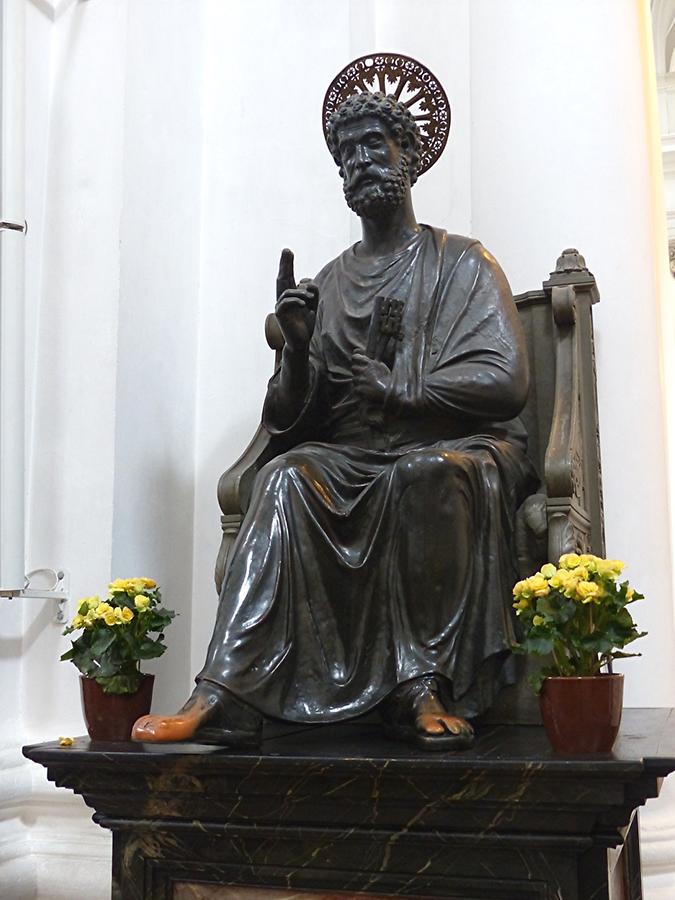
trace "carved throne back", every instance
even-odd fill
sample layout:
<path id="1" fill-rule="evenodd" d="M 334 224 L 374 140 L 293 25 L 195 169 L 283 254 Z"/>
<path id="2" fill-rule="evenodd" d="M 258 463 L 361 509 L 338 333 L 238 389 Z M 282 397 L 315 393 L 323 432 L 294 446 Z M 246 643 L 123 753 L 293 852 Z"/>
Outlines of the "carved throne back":
<path id="1" fill-rule="evenodd" d="M 530 390 L 526 406 L 521 416 L 528 433 L 528 452 L 541 480 L 540 493 L 527 500 L 520 511 L 517 535 L 520 564 L 523 575 L 531 574 L 544 561 L 556 562 L 561 554 L 569 552 L 604 554 L 605 549 L 592 308 L 599 298 L 596 282 L 578 251 L 569 249 L 562 252 L 554 271 L 539 290 L 517 295 L 515 299 L 527 340 L 531 377 Z"/>

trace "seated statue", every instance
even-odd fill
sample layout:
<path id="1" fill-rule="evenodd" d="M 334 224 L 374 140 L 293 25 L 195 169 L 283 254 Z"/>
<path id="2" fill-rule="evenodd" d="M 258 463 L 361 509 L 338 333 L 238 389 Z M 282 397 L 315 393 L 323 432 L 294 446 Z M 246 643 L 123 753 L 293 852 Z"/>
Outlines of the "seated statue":
<path id="1" fill-rule="evenodd" d="M 176 716 L 145 716 L 134 725 L 135 741 L 195 740 L 204 727 L 223 744 L 242 746 L 258 743 L 264 716 L 296 723 L 335 723 L 377 709 L 388 735 L 428 749 L 465 748 L 472 740 L 471 720 L 489 708 L 502 684 L 512 635 L 511 587 L 517 579 L 514 527 L 517 508 L 537 484 L 518 419 L 528 392 L 527 357 L 519 320 L 507 280 L 491 255 L 476 240 L 417 223 L 410 195 L 426 144 L 409 106 L 393 95 L 362 89 L 339 104 L 327 124 L 327 142 L 341 173 L 347 204 L 361 219 L 362 239 L 323 268 L 314 281 L 295 283 L 291 251 L 281 254 L 276 317 L 285 341 L 280 365 L 268 386 L 262 424 L 289 448 L 260 469 L 222 588 L 213 636 L 192 696 Z"/>

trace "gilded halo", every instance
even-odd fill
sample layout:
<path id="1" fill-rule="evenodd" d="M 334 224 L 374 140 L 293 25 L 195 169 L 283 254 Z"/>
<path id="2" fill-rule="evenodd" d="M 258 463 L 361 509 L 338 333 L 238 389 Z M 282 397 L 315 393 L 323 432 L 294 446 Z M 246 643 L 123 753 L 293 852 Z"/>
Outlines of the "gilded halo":
<path id="1" fill-rule="evenodd" d="M 326 92 L 323 104 L 322 119 L 324 136 L 327 140 L 329 120 L 338 107 L 353 93 L 378 91 L 391 96 L 408 108 L 418 125 L 421 147 L 418 174 L 425 172 L 437 161 L 444 149 L 448 138 L 451 116 L 450 106 L 446 93 L 437 78 L 425 66 L 408 56 L 392 53 L 377 53 L 360 57 L 351 62 L 334 78 Z"/>

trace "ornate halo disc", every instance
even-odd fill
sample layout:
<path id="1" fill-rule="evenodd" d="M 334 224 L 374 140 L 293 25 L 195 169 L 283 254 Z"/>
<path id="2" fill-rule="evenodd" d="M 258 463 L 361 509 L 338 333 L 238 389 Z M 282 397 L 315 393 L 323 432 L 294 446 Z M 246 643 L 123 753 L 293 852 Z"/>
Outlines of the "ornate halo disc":
<path id="1" fill-rule="evenodd" d="M 382 53 L 363 56 L 351 62 L 334 78 L 325 95 L 322 114 L 324 137 L 328 135 L 328 123 L 335 110 L 353 93 L 378 91 L 392 96 L 409 109 L 417 123 L 420 134 L 420 162 L 418 174 L 425 172 L 437 161 L 445 147 L 449 133 L 451 114 L 447 96 L 440 83 L 428 69 L 416 60 L 400 54 Z"/>

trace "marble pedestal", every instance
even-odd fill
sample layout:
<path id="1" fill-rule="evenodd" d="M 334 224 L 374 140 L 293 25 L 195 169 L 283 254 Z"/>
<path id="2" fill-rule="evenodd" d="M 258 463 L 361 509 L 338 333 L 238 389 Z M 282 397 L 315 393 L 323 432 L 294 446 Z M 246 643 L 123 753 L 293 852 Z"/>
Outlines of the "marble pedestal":
<path id="1" fill-rule="evenodd" d="M 552 755 L 542 729 L 536 726 L 492 726 L 483 728 L 471 752 L 423 753 L 383 739 L 376 724 L 358 723 L 304 728 L 276 725 L 267 732 L 261 751 L 236 752 L 200 745 L 95 744 L 79 738 L 71 749 L 48 743 L 24 747 L 25 756 L 47 767 L 49 779 L 82 795 L 94 812 L 94 821 L 113 831 L 113 900 L 318 900 L 366 896 L 372 900 L 394 897 L 479 900 L 641 900 L 636 808 L 659 793 L 660 780 L 675 769 L 675 712 L 667 709 L 626 710 L 620 736 L 612 755 L 565 758 Z"/>

